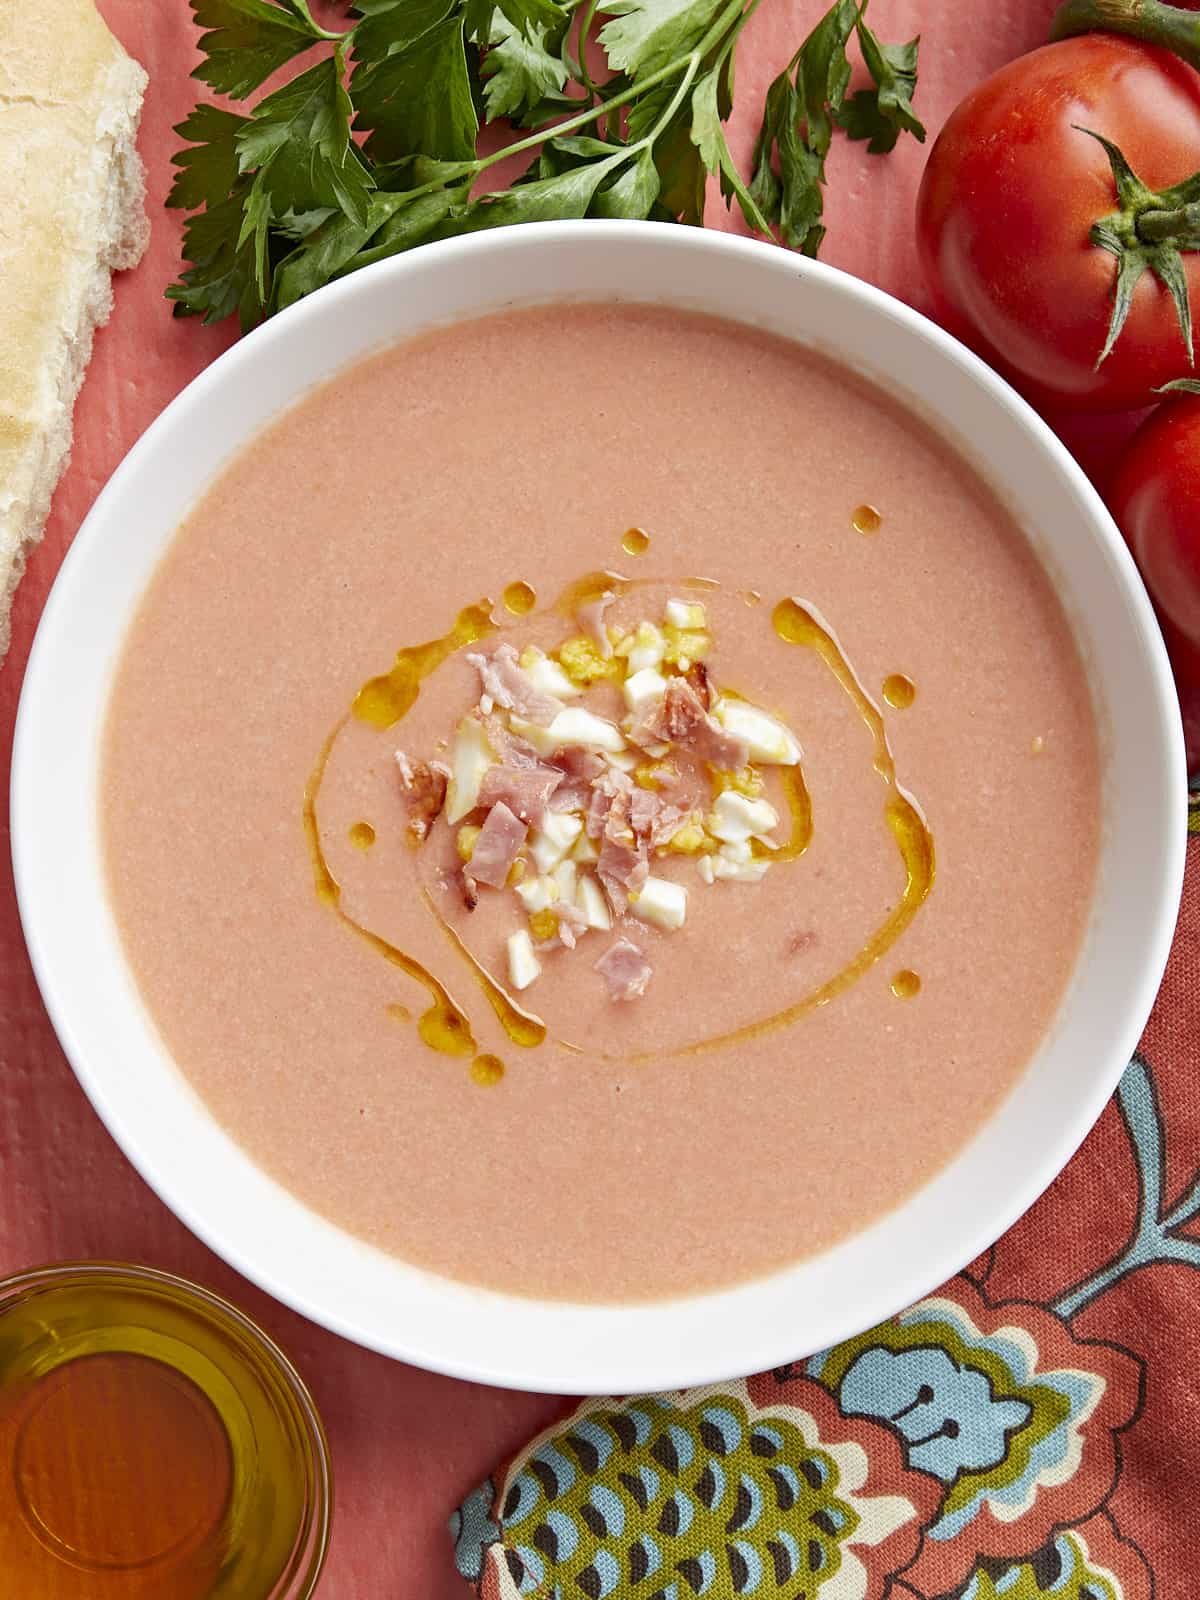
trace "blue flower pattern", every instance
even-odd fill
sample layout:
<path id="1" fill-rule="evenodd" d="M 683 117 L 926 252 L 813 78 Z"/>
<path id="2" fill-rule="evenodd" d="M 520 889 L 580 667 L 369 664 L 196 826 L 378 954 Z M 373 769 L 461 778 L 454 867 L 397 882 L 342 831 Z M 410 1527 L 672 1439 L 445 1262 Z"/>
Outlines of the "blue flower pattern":
<path id="1" fill-rule="evenodd" d="M 492 1480 L 488 1479 L 467 1497 L 460 1507 L 449 1517 L 448 1527 L 455 1546 L 455 1559 L 457 1570 L 463 1578 L 471 1582 L 478 1582 L 482 1575 L 486 1549 L 500 1540 L 500 1527 L 489 1514 L 494 1500 L 495 1490 Z"/>
<path id="2" fill-rule="evenodd" d="M 839 1398 L 844 1413 L 892 1422 L 907 1439 L 909 1463 L 950 1483 L 964 1470 L 980 1470 L 999 1464 L 1006 1457 L 1009 1435 L 1027 1423 L 1032 1409 L 1025 1400 L 997 1398 L 984 1372 L 957 1364 L 943 1348 L 934 1346 L 895 1353 L 879 1346 L 866 1352 L 851 1365 L 842 1381 Z"/>

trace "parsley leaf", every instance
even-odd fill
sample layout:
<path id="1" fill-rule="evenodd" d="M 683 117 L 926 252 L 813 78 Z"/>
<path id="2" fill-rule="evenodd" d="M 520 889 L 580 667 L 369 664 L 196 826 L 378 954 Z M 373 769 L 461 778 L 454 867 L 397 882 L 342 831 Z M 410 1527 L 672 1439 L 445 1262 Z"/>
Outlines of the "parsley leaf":
<path id="1" fill-rule="evenodd" d="M 523 33 L 505 14 L 499 13 L 494 19 L 490 36 L 491 46 L 483 60 L 482 72 L 488 121 L 519 115 L 539 105 L 547 96 L 561 93 L 568 80 L 568 71 L 560 56 L 553 54 L 547 47 L 547 29 L 540 24 L 532 22 L 528 34 Z"/>
<path id="2" fill-rule="evenodd" d="M 392 52 L 406 49 L 430 29 L 450 16 L 454 9 L 454 0 L 358 0 L 356 8 L 360 18 L 353 32 L 353 46 L 356 57 L 365 62 L 381 59 Z"/>
<path id="3" fill-rule="evenodd" d="M 635 78 L 656 72 L 699 44 L 722 5 L 722 0 L 603 0 L 600 9 L 612 19 L 600 30 L 599 41 L 606 51 L 610 66 Z"/>
<path id="4" fill-rule="evenodd" d="M 365 220 L 370 177 L 350 138 L 350 101 L 341 80 L 340 58 L 334 57 L 313 67 L 262 101 L 255 109 L 251 121 L 236 136 L 241 172 L 256 170 L 253 193 L 264 196 L 267 214 L 277 217 L 322 206 L 337 207 L 356 220 Z"/>
<path id="5" fill-rule="evenodd" d="M 454 11 L 415 39 L 376 59 L 359 55 L 350 86 L 357 113 L 354 127 L 369 132 L 363 151 L 373 160 L 392 161 L 417 152 L 448 160 L 468 160 L 474 156 L 478 122 L 465 46 L 463 17 Z"/>
<path id="6" fill-rule="evenodd" d="M 901 132 L 907 132 L 923 144 L 927 131 L 913 112 L 911 100 L 917 81 L 919 38 L 900 45 L 882 45 L 860 15 L 857 32 L 864 61 L 876 87 L 858 91 L 841 107 L 838 123 L 852 140 L 869 140 L 868 148 L 871 153 L 887 153 L 893 149 Z"/>
<path id="7" fill-rule="evenodd" d="M 311 48 L 323 37 L 301 0 L 190 0 L 196 22 L 206 30 L 199 42 L 205 57 L 191 74 L 218 92 L 241 98 L 260 86 L 273 73 L 297 55 Z"/>
<path id="8" fill-rule="evenodd" d="M 177 313 L 215 320 L 235 313 L 246 328 L 350 271 L 423 243 L 512 223 L 593 216 L 703 223 L 710 176 L 754 231 L 815 255 L 823 236 L 825 161 L 836 128 L 887 151 L 902 132 L 925 135 L 912 107 L 918 44 L 886 45 L 865 26 L 861 0 L 834 0 L 768 90 L 748 178 L 732 155 L 725 128 L 733 108 L 736 42 L 761 0 L 357 0 L 340 32 L 316 24 L 308 0 L 189 0 L 203 32 L 201 79 L 236 99 L 251 99 L 269 75 L 315 47 L 321 59 L 240 113 L 210 104 L 199 105 L 177 128 L 187 145 L 173 157 L 177 171 L 168 204 L 193 213 L 184 226 L 185 270 L 168 292 Z M 847 98 L 850 70 L 846 46 L 855 31 L 874 86 Z M 496 162 L 520 154 L 526 169 L 506 190 L 478 193 Z M 513 143 L 480 134 L 480 118 L 507 126 Z"/>
<path id="9" fill-rule="evenodd" d="M 207 102 L 197 106 L 174 130 L 191 143 L 173 155 L 172 162 L 178 168 L 166 205 L 186 210 L 193 210 L 203 205 L 217 205 L 232 191 L 240 169 L 236 142 L 239 134 L 250 120 Z"/>
<path id="10" fill-rule="evenodd" d="M 167 297 L 173 301 L 176 316 L 200 315 L 207 324 L 239 313 L 244 328 L 252 327 L 262 314 L 263 305 L 254 288 L 253 250 L 241 242 L 240 231 L 245 216 L 250 180 L 238 178 L 225 200 L 191 217 L 185 225 L 183 243 L 185 257 L 192 263 L 181 275 L 180 282 L 167 288 Z"/>

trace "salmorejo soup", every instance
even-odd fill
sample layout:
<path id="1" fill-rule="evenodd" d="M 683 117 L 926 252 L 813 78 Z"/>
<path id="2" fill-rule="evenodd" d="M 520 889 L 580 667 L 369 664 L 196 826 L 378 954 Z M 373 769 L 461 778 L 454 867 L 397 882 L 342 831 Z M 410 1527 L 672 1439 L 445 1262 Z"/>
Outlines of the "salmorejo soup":
<path id="1" fill-rule="evenodd" d="M 244 1149 L 313 1208 L 398 1256 L 445 1274 L 533 1295 L 617 1301 L 680 1294 L 754 1276 L 821 1249 L 895 1205 L 943 1166 L 1001 1100 L 1036 1051 L 1071 975 L 1092 895 L 1097 849 L 1098 750 L 1088 689 L 1073 638 L 1045 573 L 1000 501 L 943 439 L 861 379 L 793 344 L 722 321 L 665 310 L 599 305 L 510 312 L 431 333 L 349 368 L 248 444 L 183 524 L 134 621 L 112 696 L 106 736 L 104 821 L 111 899 L 145 1003 L 180 1068 Z"/>

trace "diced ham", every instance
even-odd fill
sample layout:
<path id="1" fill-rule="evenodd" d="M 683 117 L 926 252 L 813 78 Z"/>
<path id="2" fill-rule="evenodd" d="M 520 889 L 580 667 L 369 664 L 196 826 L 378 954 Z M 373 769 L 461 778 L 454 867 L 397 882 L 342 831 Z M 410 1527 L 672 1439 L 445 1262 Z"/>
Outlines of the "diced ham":
<path id="1" fill-rule="evenodd" d="M 636 788 L 630 797 L 629 818 L 630 824 L 635 834 L 643 838 L 648 837 L 655 819 L 662 807 L 662 802 L 654 792 L 643 788 Z"/>
<path id="2" fill-rule="evenodd" d="M 650 849 L 659 849 L 667 843 L 685 822 L 691 813 L 691 808 L 663 804 L 651 823 L 648 839 Z"/>
<path id="3" fill-rule="evenodd" d="M 585 830 L 588 837 L 594 841 L 599 840 L 604 832 L 606 822 L 613 797 L 600 787 L 592 788 L 585 824 Z"/>
<path id="4" fill-rule="evenodd" d="M 617 1001 L 629 1001 L 644 996 L 653 969 L 639 948 L 628 939 L 619 937 L 594 965 L 594 969 L 601 974 L 608 986 L 610 997 Z"/>
<path id="5" fill-rule="evenodd" d="M 630 820 L 631 796 L 620 792 L 611 803 L 605 823 L 603 837 L 596 871 L 614 914 L 621 914 L 628 910 L 628 896 L 642 887 L 649 873 L 648 855 L 645 841 L 635 837 Z"/>
<path id="6" fill-rule="evenodd" d="M 596 600 L 583 604 L 576 609 L 576 615 L 585 632 L 592 638 L 602 659 L 607 660 L 612 656 L 612 647 L 604 620 L 604 613 L 615 600 L 615 596 L 610 592 L 606 592 Z"/>
<path id="7" fill-rule="evenodd" d="M 541 766 L 503 766 L 489 767 L 481 783 L 478 802 L 482 807 L 490 807 L 502 802 L 520 821 L 539 827 L 544 820 L 548 803 L 562 782 L 561 773 Z"/>
<path id="8" fill-rule="evenodd" d="M 636 836 L 652 849 L 656 849 L 667 842 L 685 820 L 691 808 L 670 803 L 659 793 L 635 788 L 630 800 L 630 824 Z"/>
<path id="9" fill-rule="evenodd" d="M 735 770 L 745 764 L 748 751 L 743 740 L 726 732 L 709 716 L 691 684 L 682 678 L 674 676 L 669 679 L 664 697 L 653 706 L 631 735 L 636 743 L 663 741 L 688 749 L 700 759 L 722 769 Z"/>
<path id="10" fill-rule="evenodd" d="M 585 915 L 579 908 L 569 903 L 558 901 L 553 907 L 558 924 L 558 939 L 565 948 L 574 949 L 579 936 L 587 931 L 588 923 Z"/>
<path id="11" fill-rule="evenodd" d="M 703 659 L 693 662 L 685 676 L 695 693 L 703 709 L 707 711 L 711 709 L 712 701 L 712 693 L 708 669 Z"/>
<path id="12" fill-rule="evenodd" d="M 404 751 L 395 752 L 401 782 L 407 800 L 409 816 L 407 831 L 417 843 L 423 842 L 444 805 L 450 773 L 449 768 L 440 762 L 410 761 Z"/>
<path id="13" fill-rule="evenodd" d="M 607 764 L 602 756 L 594 751 L 575 746 L 567 746 L 556 753 L 551 764 L 559 769 L 569 778 L 579 779 L 590 783 L 602 775 L 607 769 Z"/>
<path id="14" fill-rule="evenodd" d="M 588 812 L 595 791 L 589 782 L 582 779 L 564 778 L 552 792 L 549 802 L 549 809 L 554 812 L 565 812 L 569 811 Z"/>
<path id="15" fill-rule="evenodd" d="M 517 652 L 512 644 L 504 642 L 489 656 L 477 653 L 468 653 L 465 658 L 479 673 L 484 694 L 491 697 L 495 704 L 515 712 L 527 721 L 542 726 L 547 726 L 564 707 L 560 700 L 538 688 L 520 666 Z"/>
<path id="16" fill-rule="evenodd" d="M 604 832 L 605 826 L 613 801 L 619 796 L 628 796 L 634 787 L 628 775 L 618 769 L 605 767 L 594 781 L 585 827 L 589 837 L 597 841 Z"/>
<path id="17" fill-rule="evenodd" d="M 499 716 L 489 715 L 486 719 L 487 742 L 505 764 L 513 767 L 550 768 L 534 748 L 508 728 Z"/>
<path id="18" fill-rule="evenodd" d="M 496 888 L 502 888 L 525 839 L 528 827 L 502 801 L 492 806 L 475 841 L 470 859 L 464 868 L 464 878 L 471 884 L 482 884 Z"/>

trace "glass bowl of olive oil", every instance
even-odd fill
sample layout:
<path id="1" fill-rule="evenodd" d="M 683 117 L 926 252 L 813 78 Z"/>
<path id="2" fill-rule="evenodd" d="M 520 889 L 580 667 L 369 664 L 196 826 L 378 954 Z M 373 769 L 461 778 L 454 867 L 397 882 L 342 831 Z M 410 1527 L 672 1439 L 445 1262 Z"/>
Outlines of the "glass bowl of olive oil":
<path id="1" fill-rule="evenodd" d="M 332 1495 L 328 1450 L 319 1416 L 302 1379 L 274 1343 L 234 1307 L 200 1287 L 152 1269 L 104 1262 L 45 1266 L 0 1283 L 0 1592 L 25 1600 L 306 1600 L 315 1590 L 328 1545 Z"/>

